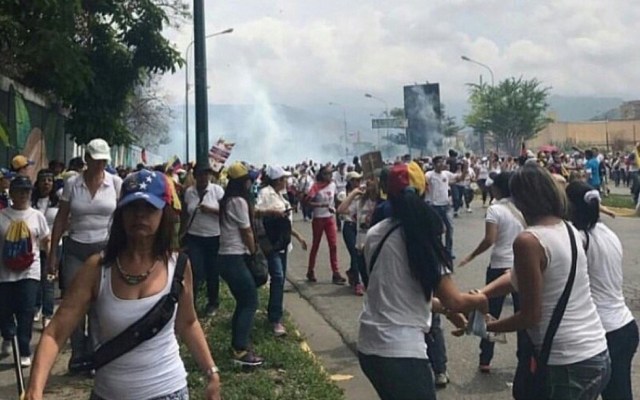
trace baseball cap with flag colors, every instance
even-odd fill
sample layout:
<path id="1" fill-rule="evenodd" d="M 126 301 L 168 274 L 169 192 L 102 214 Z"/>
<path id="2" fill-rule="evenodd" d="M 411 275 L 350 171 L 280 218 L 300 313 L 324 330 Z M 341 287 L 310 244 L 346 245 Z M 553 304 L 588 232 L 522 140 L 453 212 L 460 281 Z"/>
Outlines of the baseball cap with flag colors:
<path id="1" fill-rule="evenodd" d="M 15 171 L 17 171 L 23 168 L 34 164 L 34 162 L 23 155 L 18 155 L 14 156 L 11 162 L 11 168 Z"/>
<path id="2" fill-rule="evenodd" d="M 387 192 L 389 196 L 398 196 L 407 188 L 411 187 L 415 189 L 420 196 L 422 196 L 426 189 L 426 181 L 424 173 L 418 164 L 413 161 L 407 164 L 400 163 L 393 166 L 389 171 L 387 181 Z"/>
<path id="3" fill-rule="evenodd" d="M 170 186 L 167 181 L 169 178 L 162 173 L 143 169 L 130 175 L 123 181 L 121 198 L 118 204 L 118 209 L 136 200 L 144 200 L 158 209 L 164 208 L 166 204 L 172 204 L 173 194 Z"/>

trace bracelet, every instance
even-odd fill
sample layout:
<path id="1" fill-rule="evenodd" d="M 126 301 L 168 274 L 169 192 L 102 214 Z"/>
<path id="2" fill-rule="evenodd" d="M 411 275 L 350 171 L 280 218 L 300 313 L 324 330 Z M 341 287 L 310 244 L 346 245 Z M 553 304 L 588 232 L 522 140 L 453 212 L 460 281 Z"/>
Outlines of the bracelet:
<path id="1" fill-rule="evenodd" d="M 218 367 L 214 364 L 213 366 L 209 368 L 205 371 L 206 375 L 209 379 L 212 379 L 217 373 L 219 376 L 220 371 Z"/>

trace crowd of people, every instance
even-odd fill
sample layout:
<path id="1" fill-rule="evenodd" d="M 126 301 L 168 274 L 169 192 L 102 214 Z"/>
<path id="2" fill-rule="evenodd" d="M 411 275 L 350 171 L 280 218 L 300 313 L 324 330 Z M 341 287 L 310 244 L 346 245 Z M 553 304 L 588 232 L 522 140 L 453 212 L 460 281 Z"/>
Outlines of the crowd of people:
<path id="1" fill-rule="evenodd" d="M 283 296 L 289 253 L 294 243 L 309 251 L 306 278 L 310 285 L 323 278 L 315 263 L 323 235 L 328 243 L 332 284 L 350 286 L 356 296 L 364 296 L 358 344 L 360 366 L 382 399 L 435 399 L 435 388 L 448 385 L 446 346 L 440 316 L 446 316 L 460 331 L 467 328 L 467 315 L 476 309 L 491 316 L 485 330 L 494 333 L 518 331 L 518 367 L 514 384 L 514 397 L 526 398 L 521 389 L 531 353 L 547 352 L 547 378 L 539 393 L 551 399 L 631 399 L 630 365 L 638 343 L 638 329 L 622 294 L 622 248 L 618 237 L 600 220 L 601 198 L 609 194 L 609 181 L 628 186 L 638 205 L 640 144 L 628 154 L 603 155 L 596 148 L 567 154 L 555 150 L 511 156 L 460 154 L 451 149 L 447 155 L 413 159 L 407 155 L 381 165 L 362 167 L 359 158 L 334 164 L 305 161 L 293 166 L 234 164 L 215 172 L 209 164 L 110 167 L 110 146 L 100 138 L 87 143 L 85 155 L 64 164 L 52 161 L 47 169 L 32 171 L 32 162 L 20 154 L 12 159 L 10 169 L 0 169 L 0 328 L 3 339 L 1 354 L 9 355 L 13 336 L 18 338 L 21 367 L 32 367 L 27 398 L 40 400 L 53 362 L 68 339 L 71 344 L 70 373 L 89 373 L 96 379 L 91 399 L 188 399 L 185 368 L 180 358 L 176 333 L 185 343 L 208 380 L 206 399 L 220 399 L 220 377 L 197 316 L 209 318 L 218 312 L 220 277 L 228 286 L 236 304 L 231 323 L 233 362 L 246 367 L 259 367 L 265 360 L 252 349 L 251 334 L 258 305 L 258 289 L 250 266 L 259 250 L 265 255 L 270 279 L 267 312 L 273 336 L 285 336 Z M 476 248 L 457 263 L 459 269 L 491 248 L 484 289 L 461 294 L 452 275 L 456 258 L 453 249 L 455 218 L 469 212 L 476 195 L 486 209 L 485 232 Z M 479 371 L 490 374 L 495 342 L 489 333 L 480 340 Z M 30 345 L 34 321 L 41 321 L 44 331 L 34 359 Z M 311 225 L 311 243 L 292 225 L 295 213 Z M 338 257 L 339 233 L 350 256 L 343 276 Z M 514 314 L 500 319 L 505 296 L 513 296 Z M 55 281 L 63 299 L 54 314 Z M 549 349 L 545 336 L 551 329 L 553 340 Z M 148 371 L 149 364 L 157 365 L 162 373 Z M 554 322 L 561 302 L 561 324 Z"/>

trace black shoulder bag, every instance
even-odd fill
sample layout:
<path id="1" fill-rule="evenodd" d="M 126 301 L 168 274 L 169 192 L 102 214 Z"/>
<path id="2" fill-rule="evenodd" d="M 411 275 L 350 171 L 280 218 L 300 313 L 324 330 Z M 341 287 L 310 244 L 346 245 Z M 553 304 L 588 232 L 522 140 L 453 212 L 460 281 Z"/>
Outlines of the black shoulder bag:
<path id="1" fill-rule="evenodd" d="M 401 226 L 401 224 L 399 223 L 389 229 L 389 230 L 384 236 L 374 251 L 370 260 L 369 264 L 369 273 L 370 275 L 373 270 L 373 268 L 381 251 L 384 244 L 388 238 L 395 230 Z"/>
<path id="2" fill-rule="evenodd" d="M 188 256 L 184 253 L 179 253 L 170 291 L 165 295 L 142 317 L 122 332 L 99 347 L 94 353 L 75 362 L 70 365 L 71 369 L 78 371 L 87 371 L 96 370 L 100 368 L 133 349 L 143 342 L 152 338 L 165 327 L 172 318 L 183 287 L 184 272 Z"/>
<path id="3" fill-rule="evenodd" d="M 577 248 L 576 239 L 572 228 L 565 222 L 570 237 L 572 256 L 571 270 L 563 292 L 554 310 L 539 353 L 535 349 L 530 337 L 525 330 L 518 333 L 519 342 L 518 357 L 519 359 L 514 380 L 512 393 L 515 400 L 539 400 L 548 398 L 546 386 L 546 380 L 548 368 L 547 364 L 553 340 L 561 321 L 569 299 L 575 279 L 577 262 Z"/>

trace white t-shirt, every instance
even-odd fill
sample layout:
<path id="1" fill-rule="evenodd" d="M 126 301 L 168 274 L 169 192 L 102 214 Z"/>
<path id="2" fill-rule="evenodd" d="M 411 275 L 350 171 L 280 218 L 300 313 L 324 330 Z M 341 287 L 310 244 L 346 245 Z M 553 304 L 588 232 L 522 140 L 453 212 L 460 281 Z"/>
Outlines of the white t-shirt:
<path id="1" fill-rule="evenodd" d="M 327 204 L 332 207 L 334 206 L 334 201 L 336 194 L 336 184 L 333 182 L 331 182 L 323 188 L 318 191 L 312 200 L 314 202 Z M 313 218 L 327 218 L 333 216 L 328 207 L 315 207 L 313 210 Z"/>
<path id="2" fill-rule="evenodd" d="M 52 207 L 50 205 L 50 201 L 49 197 L 45 197 L 37 200 L 37 205 L 36 209 L 43 213 L 47 222 L 47 224 L 50 230 L 52 229 L 57 213 L 59 209 L 57 205 Z"/>
<path id="3" fill-rule="evenodd" d="M 435 171 L 430 171 L 425 174 L 429 186 L 429 190 L 427 194 L 427 201 L 436 206 L 444 206 L 449 205 L 449 187 L 450 183 L 457 179 L 457 175 L 447 170 L 444 170 L 439 173 Z"/>
<path id="4" fill-rule="evenodd" d="M 589 279 L 587 268 L 587 258 L 580 240 L 579 232 L 571 226 L 577 241 L 577 262 L 575 279 L 566 309 L 553 341 L 548 362 L 549 365 L 567 365 L 586 360 L 602 352 L 607 349 L 606 334 L 597 312 L 591 295 Z M 572 255 L 568 232 L 564 222 L 549 226 L 533 226 L 525 229 L 536 237 L 545 252 L 548 263 L 542 274 L 543 279 L 541 296 L 542 302 L 540 322 L 534 327 L 527 330 L 535 346 L 540 349 L 553 312 L 566 285 L 572 264 Z M 513 288 L 519 288 L 515 271 L 511 276 Z"/>
<path id="5" fill-rule="evenodd" d="M 347 184 L 346 177 L 346 171 L 344 174 L 339 171 L 334 171 L 332 176 L 336 186 L 336 194 L 342 193 L 346 193 L 346 188 Z"/>
<path id="6" fill-rule="evenodd" d="M 476 166 L 478 169 L 478 178 L 479 180 L 483 179 L 485 180 L 489 178 L 489 172 L 487 164 L 483 162 L 479 162 Z"/>
<path id="7" fill-rule="evenodd" d="M 604 224 L 599 222 L 588 234 L 587 263 L 592 297 L 605 330 L 611 332 L 625 326 L 635 318 L 625 303 L 623 291 L 623 272 L 622 268 L 623 250 L 622 245 L 617 235 Z M 587 244 L 587 238 L 585 233 L 581 231 L 583 243 Z"/>
<path id="8" fill-rule="evenodd" d="M 355 199 L 354 202 L 356 206 L 356 218 L 355 220 L 357 224 L 356 243 L 356 248 L 361 249 L 364 247 L 367 233 L 370 225 L 371 225 L 371 218 L 376 206 L 376 202 L 372 200 L 368 199 L 362 204 L 361 199 Z"/>
<path id="9" fill-rule="evenodd" d="M 238 255 L 249 254 L 249 250 L 243 242 L 240 229 L 246 229 L 251 227 L 248 203 L 241 197 L 232 197 L 227 201 L 224 213 L 221 217 L 220 222 L 220 245 L 219 254 L 228 255 Z"/>
<path id="10" fill-rule="evenodd" d="M 364 354 L 388 357 L 427 359 L 427 347 L 423 336 L 429 332 L 431 324 L 431 303 L 426 297 L 419 283 L 411 274 L 402 228 L 396 229 L 387 239 L 378 257 L 374 266 L 370 265 L 372 255 L 379 243 L 389 230 L 399 222 L 388 217 L 368 230 L 365 242 L 364 253 L 369 268 L 373 267 L 369 280 L 369 286 L 364 297 L 363 308 L 359 318 L 360 324 L 358 342 L 358 351 Z"/>
<path id="11" fill-rule="evenodd" d="M 505 198 L 497 201 L 488 208 L 486 213 L 485 222 L 497 225 L 497 236 L 490 257 L 490 268 L 495 269 L 499 269 L 512 268 L 514 260 L 513 249 L 513 242 L 518 235 L 524 228 L 523 224 L 524 220 L 520 212 L 513 204 L 510 198 Z"/>
<path id="12" fill-rule="evenodd" d="M 291 208 L 289 201 L 285 197 L 286 193 L 278 193 L 272 186 L 268 185 L 258 191 L 255 210 L 263 211 L 274 210 L 281 211 L 285 211 Z M 256 230 L 258 235 L 262 235 L 266 233 L 261 219 L 258 219 L 256 225 Z M 292 215 L 293 214 L 289 213 L 289 218 L 293 223 Z"/>
<path id="13" fill-rule="evenodd" d="M 189 217 L 193 217 L 193 221 L 190 226 L 187 233 L 193 235 L 203 237 L 214 237 L 220 235 L 220 230 L 219 215 L 215 214 L 207 213 L 198 210 L 194 218 L 193 215 L 200 201 L 197 189 L 194 184 L 185 190 L 184 201 Z M 224 197 L 224 191 L 222 187 L 213 183 L 209 183 L 206 189 L 202 202 L 203 205 L 214 208 L 219 208 L 219 201 Z"/>
<path id="14" fill-rule="evenodd" d="M 120 194 L 122 179 L 105 171 L 103 183 L 98 189 L 93 199 L 84 180 L 84 174 L 79 174 L 66 180 L 60 200 L 70 203 L 69 237 L 73 240 L 82 243 L 99 243 L 107 240 L 113 212 L 115 211 Z"/>
<path id="15" fill-rule="evenodd" d="M 0 282 L 13 282 L 26 279 L 41 280 L 40 249 L 40 241 L 50 235 L 50 233 L 45 216 L 39 211 L 32 208 L 25 210 L 16 210 L 10 207 L 0 211 L 0 252 L 3 251 L 5 235 L 12 221 L 26 220 L 31 232 L 31 238 L 34 255 L 34 260 L 30 267 L 20 272 L 15 272 L 8 269 L 2 264 L 2 258 L 0 255 Z"/>

